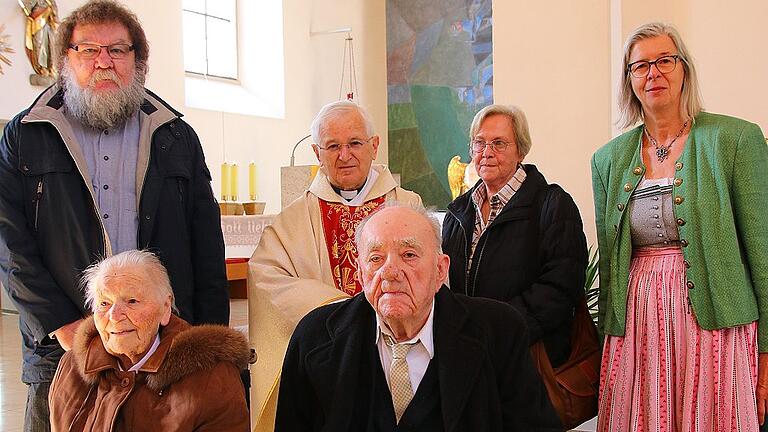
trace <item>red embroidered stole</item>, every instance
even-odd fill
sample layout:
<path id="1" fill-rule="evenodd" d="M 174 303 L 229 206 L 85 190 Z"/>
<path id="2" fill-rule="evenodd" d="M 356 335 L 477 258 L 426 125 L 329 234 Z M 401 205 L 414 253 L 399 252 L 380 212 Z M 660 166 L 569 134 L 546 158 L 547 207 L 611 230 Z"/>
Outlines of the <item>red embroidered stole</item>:
<path id="1" fill-rule="evenodd" d="M 362 287 L 356 277 L 356 261 L 358 254 L 354 240 L 356 228 L 360 222 L 384 202 L 385 196 L 365 202 L 362 206 L 349 206 L 338 203 L 331 203 L 318 198 L 320 208 L 326 245 L 328 250 L 332 274 L 336 288 L 350 295 L 354 295 L 362 291 Z"/>

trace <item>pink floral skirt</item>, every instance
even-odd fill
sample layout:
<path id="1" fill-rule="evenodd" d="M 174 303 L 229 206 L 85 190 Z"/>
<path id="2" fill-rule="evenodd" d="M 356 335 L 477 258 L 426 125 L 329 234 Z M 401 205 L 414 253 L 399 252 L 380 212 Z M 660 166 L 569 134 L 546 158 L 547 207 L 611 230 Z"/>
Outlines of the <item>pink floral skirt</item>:
<path id="1" fill-rule="evenodd" d="M 711 331 L 701 329 L 688 303 L 683 253 L 679 248 L 641 248 L 633 252 L 630 272 L 625 337 L 606 336 L 602 360 L 597 431 L 709 432 L 758 431 L 755 391 L 757 378 L 757 323 Z"/>

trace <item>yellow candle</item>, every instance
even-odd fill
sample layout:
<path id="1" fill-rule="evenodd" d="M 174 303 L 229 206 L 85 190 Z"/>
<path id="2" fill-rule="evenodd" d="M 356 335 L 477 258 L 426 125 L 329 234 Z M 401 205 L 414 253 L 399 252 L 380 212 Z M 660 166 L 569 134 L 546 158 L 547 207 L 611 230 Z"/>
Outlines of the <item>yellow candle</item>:
<path id="1" fill-rule="evenodd" d="M 236 163 L 232 163 L 230 167 L 231 173 L 231 179 L 230 194 L 233 202 L 238 200 L 238 166 Z"/>
<path id="2" fill-rule="evenodd" d="M 257 197 L 257 189 L 256 170 L 256 166 L 254 162 L 249 162 L 249 196 L 251 201 L 256 201 Z"/>
<path id="3" fill-rule="evenodd" d="M 231 172 L 229 164 L 224 161 L 221 166 L 221 197 L 222 201 L 228 201 L 230 194 Z"/>

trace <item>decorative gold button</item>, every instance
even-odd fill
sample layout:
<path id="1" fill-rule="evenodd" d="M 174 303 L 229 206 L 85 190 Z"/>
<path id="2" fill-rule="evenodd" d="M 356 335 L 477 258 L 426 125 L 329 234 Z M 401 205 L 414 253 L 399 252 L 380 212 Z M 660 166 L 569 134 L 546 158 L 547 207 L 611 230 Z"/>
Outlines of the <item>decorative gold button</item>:
<path id="1" fill-rule="evenodd" d="M 641 175 L 643 171 L 642 167 L 638 166 L 636 166 L 633 170 L 633 174 L 636 175 Z"/>
<path id="2" fill-rule="evenodd" d="M 690 268 L 690 263 L 686 260 L 684 260 L 684 265 L 686 268 Z"/>
<path id="3" fill-rule="evenodd" d="M 618 225 L 614 224 L 613 226 L 616 233 L 617 231 L 618 233 Z"/>
<path id="4" fill-rule="evenodd" d="M 619 203 L 617 206 L 617 208 L 620 212 L 624 210 L 624 206 L 625 207 L 623 203 Z"/>
<path id="5" fill-rule="evenodd" d="M 624 191 L 626 192 L 630 192 L 632 190 L 632 186 L 631 183 L 626 183 L 624 186 Z"/>
<path id="6" fill-rule="evenodd" d="M 683 163 L 681 162 L 677 162 L 675 165 L 675 169 L 678 171 L 682 170 L 683 166 Z"/>
<path id="7" fill-rule="evenodd" d="M 683 179 L 681 178 L 676 178 L 674 181 L 674 185 L 679 187 L 683 183 Z"/>
<path id="8" fill-rule="evenodd" d="M 685 219 L 679 218 L 676 221 L 677 225 L 680 226 L 684 226 L 686 223 Z"/>
<path id="9" fill-rule="evenodd" d="M 687 240 L 683 239 L 680 242 L 682 247 L 687 247 L 689 243 L 688 242 Z"/>
<path id="10" fill-rule="evenodd" d="M 676 196 L 674 199 L 674 203 L 678 205 L 682 204 L 684 200 L 685 199 L 681 196 Z"/>
<path id="11" fill-rule="evenodd" d="M 687 281 L 686 285 L 688 289 L 693 289 L 695 286 L 694 282 L 693 282 L 689 280 L 690 281 Z"/>

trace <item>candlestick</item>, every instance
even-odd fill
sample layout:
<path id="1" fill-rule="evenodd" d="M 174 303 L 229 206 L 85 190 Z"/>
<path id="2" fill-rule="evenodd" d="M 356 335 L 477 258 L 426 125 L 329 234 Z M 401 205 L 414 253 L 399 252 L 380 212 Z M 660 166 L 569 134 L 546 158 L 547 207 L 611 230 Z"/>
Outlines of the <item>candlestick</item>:
<path id="1" fill-rule="evenodd" d="M 231 175 L 231 170 L 229 165 L 227 162 L 223 162 L 221 166 L 221 197 L 222 201 L 228 201 L 230 197 Z"/>
<path id="2" fill-rule="evenodd" d="M 251 201 L 256 201 L 257 197 L 257 189 L 256 168 L 256 164 L 253 162 L 249 162 L 249 197 Z"/>
<path id="3" fill-rule="evenodd" d="M 230 194 L 232 201 L 238 201 L 238 166 L 236 163 L 232 163 L 230 167 L 231 173 L 231 179 Z"/>

